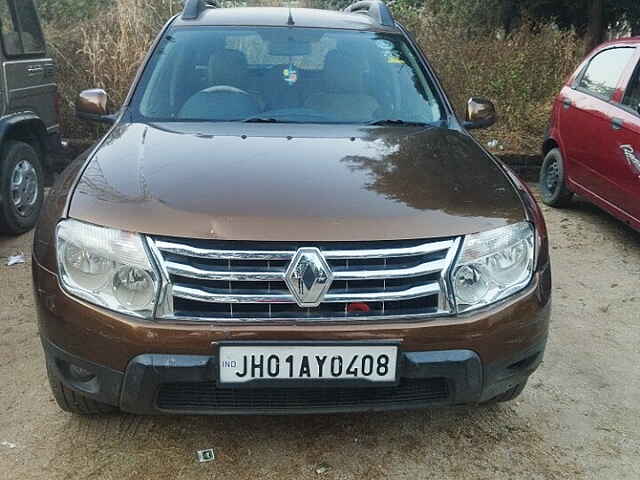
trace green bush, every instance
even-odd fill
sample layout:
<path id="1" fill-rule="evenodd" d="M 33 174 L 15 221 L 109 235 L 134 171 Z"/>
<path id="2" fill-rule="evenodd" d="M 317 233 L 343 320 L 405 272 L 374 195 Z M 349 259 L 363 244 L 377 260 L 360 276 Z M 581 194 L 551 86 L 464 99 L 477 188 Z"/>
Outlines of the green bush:
<path id="1" fill-rule="evenodd" d="M 480 29 L 470 29 L 468 22 L 462 22 L 463 15 L 451 15 L 450 11 L 435 12 L 411 7 L 406 0 L 402 0 L 393 6 L 395 15 L 414 32 L 416 39 L 434 67 L 455 108 L 462 118 L 467 99 L 471 96 L 484 96 L 494 101 L 499 112 L 499 122 L 490 130 L 476 133 L 481 139 L 496 138 L 508 150 L 523 153 L 534 153 L 538 151 L 548 122 L 552 102 L 566 79 L 579 63 L 583 44 L 572 31 L 560 31 L 553 24 L 538 24 L 526 23 L 506 37 L 500 32 L 484 32 Z M 469 2 L 469 8 L 476 2 Z"/>

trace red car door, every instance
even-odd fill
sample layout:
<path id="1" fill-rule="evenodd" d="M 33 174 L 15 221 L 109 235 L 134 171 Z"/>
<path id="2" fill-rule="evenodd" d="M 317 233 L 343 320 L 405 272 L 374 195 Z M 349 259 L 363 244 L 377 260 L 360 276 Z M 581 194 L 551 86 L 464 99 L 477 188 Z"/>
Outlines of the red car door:
<path id="1" fill-rule="evenodd" d="M 598 111 L 599 106 L 602 102 L 598 99 L 586 93 L 579 91 L 574 87 L 565 86 L 558 97 L 556 109 L 557 115 L 557 124 L 561 136 L 563 151 L 569 182 L 576 183 L 589 189 L 593 189 L 592 176 L 587 165 L 593 165 L 596 161 L 594 154 L 596 146 L 595 136 L 597 131 L 597 120 L 594 116 Z"/>
<path id="2" fill-rule="evenodd" d="M 616 116 L 612 119 L 613 137 L 612 149 L 609 153 L 612 159 L 610 173 L 613 182 L 617 191 L 611 195 L 619 201 L 618 206 L 640 223 L 640 63 L 638 63 L 624 91 L 620 92 L 620 102 Z"/>
<path id="3" fill-rule="evenodd" d="M 562 103 L 559 123 L 570 182 L 574 183 L 598 197 L 605 198 L 611 193 L 610 162 L 612 119 L 616 117 L 618 108 L 613 101 L 625 73 L 636 53 L 634 46 L 614 46 L 599 51 L 591 59 L 571 87 L 565 87 L 559 99 Z"/>

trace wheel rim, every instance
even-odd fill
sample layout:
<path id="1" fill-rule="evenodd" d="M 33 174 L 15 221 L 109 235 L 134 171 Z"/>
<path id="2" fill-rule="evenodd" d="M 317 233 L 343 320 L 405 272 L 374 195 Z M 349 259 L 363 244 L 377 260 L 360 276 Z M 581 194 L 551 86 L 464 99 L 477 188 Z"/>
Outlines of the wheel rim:
<path id="1" fill-rule="evenodd" d="M 556 190 L 560 181 L 560 170 L 559 163 L 557 159 L 553 159 L 547 166 L 545 172 L 544 181 L 544 185 L 549 194 L 553 194 Z"/>
<path id="2" fill-rule="evenodd" d="M 10 189 L 11 193 L 11 199 L 15 210 L 18 215 L 22 217 L 27 217 L 31 215 L 37 202 L 39 193 L 38 188 L 38 177 L 37 172 L 31 162 L 27 160 L 22 160 L 17 163 L 12 172 Z"/>

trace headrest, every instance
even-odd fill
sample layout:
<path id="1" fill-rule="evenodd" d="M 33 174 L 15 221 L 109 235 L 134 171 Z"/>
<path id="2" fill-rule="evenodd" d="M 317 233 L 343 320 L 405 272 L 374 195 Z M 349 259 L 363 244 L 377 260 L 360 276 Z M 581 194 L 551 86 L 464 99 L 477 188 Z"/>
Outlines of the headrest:
<path id="1" fill-rule="evenodd" d="M 248 64 L 245 54 L 239 51 L 228 49 L 213 52 L 209 59 L 209 81 L 210 85 L 226 85 L 233 86 L 244 89 L 246 85 L 248 73 Z"/>
<path id="2" fill-rule="evenodd" d="M 363 75 L 365 68 L 364 63 L 360 59 L 351 57 L 343 53 L 334 50 L 328 53 L 325 60 L 324 75 L 323 74 L 326 93 L 363 93 Z"/>

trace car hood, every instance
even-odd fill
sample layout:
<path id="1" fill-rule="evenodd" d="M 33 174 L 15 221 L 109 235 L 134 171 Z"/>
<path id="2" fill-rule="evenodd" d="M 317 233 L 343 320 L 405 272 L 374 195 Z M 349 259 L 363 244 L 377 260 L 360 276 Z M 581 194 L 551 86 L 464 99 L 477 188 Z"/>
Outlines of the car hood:
<path id="1" fill-rule="evenodd" d="M 493 159 L 465 134 L 442 128 L 384 128 L 316 125 L 186 124 L 150 124 L 131 123 L 117 126 L 94 153 L 78 181 L 70 203 L 69 216 L 92 223 L 150 234 L 197 238 L 272 241 L 350 241 L 445 237 L 489 230 L 522 220 L 525 215 L 521 201 L 513 186 Z"/>

